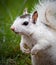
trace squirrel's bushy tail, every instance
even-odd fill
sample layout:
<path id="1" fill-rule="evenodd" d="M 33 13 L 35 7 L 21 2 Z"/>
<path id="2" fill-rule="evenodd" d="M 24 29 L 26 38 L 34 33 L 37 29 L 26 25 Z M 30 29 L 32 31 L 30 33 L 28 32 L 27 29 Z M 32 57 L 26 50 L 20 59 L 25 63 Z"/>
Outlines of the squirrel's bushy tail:
<path id="1" fill-rule="evenodd" d="M 47 6 L 45 13 L 46 24 L 51 27 L 51 28 L 56 29 L 56 1 L 54 2 L 53 2 Z"/>
<path id="2" fill-rule="evenodd" d="M 37 9 L 39 15 L 39 19 L 45 24 L 53 29 L 55 29 L 56 31 L 56 0 L 39 0 L 39 5 L 36 5 L 38 6 L 34 8 L 38 8 Z"/>

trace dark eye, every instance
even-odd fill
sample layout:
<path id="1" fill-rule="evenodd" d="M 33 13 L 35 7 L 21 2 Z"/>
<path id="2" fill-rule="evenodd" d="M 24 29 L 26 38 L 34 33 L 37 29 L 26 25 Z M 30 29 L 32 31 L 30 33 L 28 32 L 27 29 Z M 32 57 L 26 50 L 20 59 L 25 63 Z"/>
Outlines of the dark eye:
<path id="1" fill-rule="evenodd" d="M 21 24 L 27 26 L 29 22 L 26 21 L 22 23 L 24 24 Z"/>

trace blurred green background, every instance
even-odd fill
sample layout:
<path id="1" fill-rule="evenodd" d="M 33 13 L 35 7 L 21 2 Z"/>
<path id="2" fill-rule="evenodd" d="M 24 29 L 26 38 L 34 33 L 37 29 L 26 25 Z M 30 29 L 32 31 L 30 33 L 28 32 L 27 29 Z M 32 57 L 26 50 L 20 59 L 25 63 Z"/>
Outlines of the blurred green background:
<path id="1" fill-rule="evenodd" d="M 24 54 L 20 51 L 20 46 L 19 45 L 20 41 L 20 37 L 21 36 L 17 35 L 10 30 L 10 27 L 17 16 L 22 15 L 23 11 L 27 6 L 29 13 L 33 10 L 34 6 L 34 5 L 38 3 L 38 0 L 0 0 L 0 65 L 31 65 L 31 60 L 30 55 Z"/>

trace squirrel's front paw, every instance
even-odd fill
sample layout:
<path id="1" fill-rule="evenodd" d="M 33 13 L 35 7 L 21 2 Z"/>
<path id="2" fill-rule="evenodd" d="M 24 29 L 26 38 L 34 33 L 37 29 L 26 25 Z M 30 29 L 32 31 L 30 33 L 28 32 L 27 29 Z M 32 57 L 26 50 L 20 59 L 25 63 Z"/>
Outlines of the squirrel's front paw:
<path id="1" fill-rule="evenodd" d="M 32 56 L 33 55 L 36 55 L 38 51 L 37 49 L 33 48 L 31 51 Z"/>
<path id="2" fill-rule="evenodd" d="M 29 54 L 31 50 L 27 45 L 26 43 L 20 43 L 20 48 L 23 53 L 25 53 Z"/>
<path id="3" fill-rule="evenodd" d="M 30 53 L 30 49 L 24 49 L 24 53 L 29 54 Z"/>
<path id="4" fill-rule="evenodd" d="M 30 49 L 26 49 L 23 47 L 21 48 L 20 48 L 23 53 L 25 53 L 29 54 L 30 53 Z"/>

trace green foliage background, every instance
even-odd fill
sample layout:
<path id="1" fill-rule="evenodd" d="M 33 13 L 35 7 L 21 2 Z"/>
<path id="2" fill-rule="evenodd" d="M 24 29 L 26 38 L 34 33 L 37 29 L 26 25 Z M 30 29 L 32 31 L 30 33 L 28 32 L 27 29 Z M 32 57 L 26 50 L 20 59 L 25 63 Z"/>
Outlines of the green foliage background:
<path id="1" fill-rule="evenodd" d="M 17 35 L 10 30 L 10 26 L 11 26 L 15 18 L 23 13 L 24 8 L 26 8 L 27 7 L 29 12 L 31 12 L 34 7 L 34 5 L 39 1 L 37 0 L 0 0 L 0 65 L 31 65 L 30 56 L 22 53 L 20 50 L 19 44 L 20 42 L 20 37 L 21 36 Z"/>

